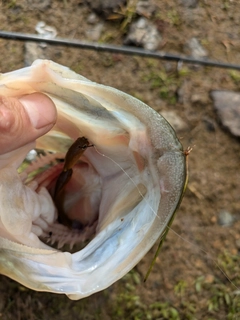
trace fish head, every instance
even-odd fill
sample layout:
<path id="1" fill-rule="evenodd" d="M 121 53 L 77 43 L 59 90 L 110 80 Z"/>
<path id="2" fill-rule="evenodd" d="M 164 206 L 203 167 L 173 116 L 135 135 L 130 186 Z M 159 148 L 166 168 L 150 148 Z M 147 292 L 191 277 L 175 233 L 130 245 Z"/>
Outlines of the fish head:
<path id="1" fill-rule="evenodd" d="M 138 263 L 168 227 L 181 199 L 186 181 L 186 157 L 173 129 L 163 117 L 147 105 L 135 98 L 114 88 L 95 83 L 79 75 L 65 67 L 48 60 L 36 60 L 32 66 L 0 75 L 0 95 L 19 97 L 39 91 L 49 96 L 57 108 L 57 121 L 52 130 L 32 143 L 12 152 L 5 160 L 3 155 L 0 170 L 0 272 L 5 275 L 34 290 L 63 293 L 72 299 L 80 299 L 106 288 L 122 277 Z M 39 164 L 53 163 L 56 159 L 63 158 L 71 145 L 78 137 L 85 137 L 93 147 L 87 148 L 74 168 L 71 180 L 66 187 L 66 197 L 63 204 L 66 212 L 72 221 L 77 221 L 71 228 L 59 223 L 57 206 L 54 201 L 53 190 L 62 165 L 58 162 L 28 179 Z M 30 150 L 34 148 L 45 153 L 23 173 L 19 174 L 17 170 Z M 73 249 L 80 244 L 80 249 Z"/>

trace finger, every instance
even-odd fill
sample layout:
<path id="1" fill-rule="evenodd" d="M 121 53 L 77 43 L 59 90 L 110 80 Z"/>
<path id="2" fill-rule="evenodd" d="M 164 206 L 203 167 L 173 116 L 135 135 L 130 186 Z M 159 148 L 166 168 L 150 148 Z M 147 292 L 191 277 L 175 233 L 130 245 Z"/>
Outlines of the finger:
<path id="1" fill-rule="evenodd" d="M 46 133 L 52 128 L 56 121 L 57 114 L 55 105 L 49 97 L 41 93 L 35 93 L 21 97 L 20 99 L 0 96 L 0 155 L 18 148 L 26 144 L 35 140 Z"/>

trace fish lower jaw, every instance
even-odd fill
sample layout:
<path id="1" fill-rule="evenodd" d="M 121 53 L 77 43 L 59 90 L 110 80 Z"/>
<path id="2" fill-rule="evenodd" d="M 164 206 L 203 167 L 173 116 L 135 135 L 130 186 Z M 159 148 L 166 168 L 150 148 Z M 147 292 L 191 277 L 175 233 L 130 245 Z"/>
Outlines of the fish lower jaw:
<path id="1" fill-rule="evenodd" d="M 51 246 L 51 247 L 55 245 L 56 245 L 57 249 L 61 249 L 65 245 L 69 245 L 71 251 L 74 250 L 74 246 L 78 245 L 83 246 L 94 236 L 97 225 L 97 221 L 96 221 L 90 226 L 85 226 L 82 230 L 74 229 L 70 229 L 62 224 L 56 222 L 51 225 L 48 225 L 48 228 L 44 230 L 40 238 L 43 242 Z"/>

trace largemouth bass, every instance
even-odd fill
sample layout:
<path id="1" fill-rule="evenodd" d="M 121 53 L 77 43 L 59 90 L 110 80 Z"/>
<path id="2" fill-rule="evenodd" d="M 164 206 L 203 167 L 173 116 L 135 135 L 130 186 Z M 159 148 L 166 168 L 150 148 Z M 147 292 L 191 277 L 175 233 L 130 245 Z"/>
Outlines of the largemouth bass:
<path id="1" fill-rule="evenodd" d="M 0 95 L 18 97 L 36 92 L 41 92 L 49 96 L 56 106 L 58 115 L 56 124 L 52 130 L 37 140 L 35 144 L 26 145 L 12 152 L 7 162 L 2 161 L 0 172 L 0 273 L 5 275 L 34 290 L 63 293 L 72 299 L 78 299 L 88 296 L 109 286 L 122 277 L 135 266 L 167 229 L 181 199 L 186 181 L 186 157 L 173 129 L 164 118 L 144 103 L 131 96 L 113 88 L 92 82 L 63 66 L 47 60 L 37 60 L 29 67 L 0 75 Z M 18 169 L 29 151 L 34 148 L 45 153 L 26 169 L 25 173 L 19 174 Z M 86 143 L 80 157 L 66 171 L 61 160 L 65 158 L 65 163 L 70 163 L 79 138 Z M 59 188 L 64 191 L 64 197 L 56 196 L 60 173 L 71 170 L 71 177 Z M 58 215 L 60 210 L 64 211 L 64 216 L 67 220 L 66 225 Z M 80 249 L 74 250 L 78 245 L 83 245 Z"/>

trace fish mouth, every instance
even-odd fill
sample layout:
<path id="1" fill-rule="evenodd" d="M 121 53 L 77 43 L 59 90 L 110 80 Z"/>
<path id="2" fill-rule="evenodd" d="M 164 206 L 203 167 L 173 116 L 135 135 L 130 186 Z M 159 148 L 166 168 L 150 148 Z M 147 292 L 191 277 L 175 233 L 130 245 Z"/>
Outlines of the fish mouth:
<path id="1" fill-rule="evenodd" d="M 0 245 L 1 255 L 0 272 L 35 290 L 64 293 L 73 299 L 80 299 L 103 289 L 119 279 L 135 266 L 149 250 L 168 226 L 181 199 L 186 179 L 186 159 L 175 133 L 168 123 L 157 113 L 142 102 L 115 89 L 94 83 L 53 62 L 38 60 L 30 67 L 0 76 L 0 94 L 17 97 L 35 92 L 47 94 L 57 107 L 57 123 L 51 131 L 36 141 L 36 150 L 43 150 L 45 155 L 28 167 L 26 171 L 19 176 L 16 171 L 6 168 L 0 170 L 2 184 L 1 195 L 1 214 Z M 54 197 L 54 191 L 57 179 L 62 170 L 62 160 L 72 143 L 80 137 L 86 137 L 93 147 L 86 150 L 80 160 L 73 168 L 73 175 L 65 190 L 63 209 L 72 223 L 70 227 L 63 224 L 58 217 L 57 206 Z M 26 154 L 35 147 L 31 145 L 16 151 L 16 155 L 22 162 Z M 84 247 L 71 253 L 64 245 L 72 247 L 79 245 Z M 34 170 L 38 170 L 41 160 L 44 164 L 42 173 L 33 174 Z M 54 244 L 62 250 L 55 250 Z"/>
<path id="2" fill-rule="evenodd" d="M 39 238 L 44 243 L 60 250 L 67 250 L 73 253 L 85 247 L 90 240 L 98 233 L 111 223 L 119 221 L 119 229 L 124 221 L 125 216 L 143 200 L 148 188 L 140 178 L 148 164 L 146 160 L 137 151 L 133 150 L 129 147 L 130 141 L 130 136 L 127 131 L 112 137 L 107 141 L 105 131 L 104 135 L 107 142 L 107 146 L 97 146 L 98 142 L 91 136 L 95 143 L 93 147 L 86 150 L 81 158 L 72 168 L 73 172 L 71 179 L 64 188 L 64 192 L 61 195 L 62 209 L 71 223 L 67 225 L 59 219 L 59 207 L 58 203 L 59 199 L 55 199 L 54 195 L 58 178 L 62 171 L 67 150 L 73 142 L 72 138 L 65 134 L 58 132 L 54 129 L 48 134 L 53 141 L 55 136 L 61 136 L 61 145 L 64 145 L 66 152 L 51 152 L 38 149 L 38 157 L 24 171 L 25 176 L 24 181 L 25 185 L 37 193 L 43 188 L 47 190 L 51 197 L 55 207 L 55 212 L 49 214 L 53 217 L 47 220 L 40 216 L 35 220 L 32 221 L 32 230 Z M 37 142 L 37 146 L 45 142 L 46 137 L 42 137 Z M 58 122 L 55 127 L 58 128 Z M 146 138 L 142 140 L 146 142 Z"/>
<path id="3" fill-rule="evenodd" d="M 99 215 L 99 209 L 101 198 L 101 188 L 102 180 L 94 168 L 84 155 L 74 166 L 72 177 L 61 194 L 61 199 L 55 199 L 54 196 L 57 180 L 63 169 L 65 153 L 50 153 L 38 149 L 36 159 L 28 165 L 23 172 L 25 185 L 38 193 L 42 188 L 46 188 L 54 203 L 56 211 L 53 220 L 49 222 L 38 217 L 32 224 L 32 228 L 44 243 L 50 245 L 51 247 L 63 250 L 67 250 L 73 253 L 84 247 L 93 237 L 96 231 Z M 62 204 L 64 212 L 69 219 L 71 224 L 67 225 L 59 219 L 58 210 L 60 200 Z"/>

